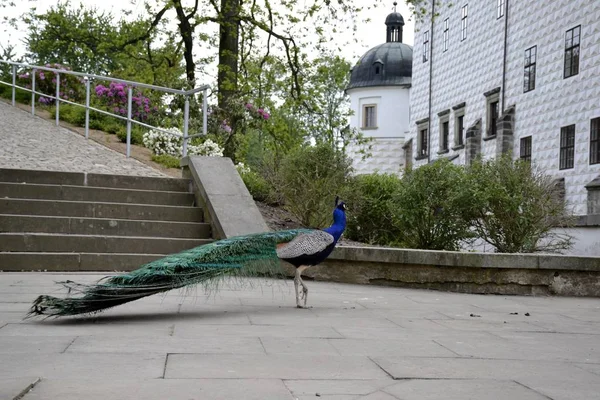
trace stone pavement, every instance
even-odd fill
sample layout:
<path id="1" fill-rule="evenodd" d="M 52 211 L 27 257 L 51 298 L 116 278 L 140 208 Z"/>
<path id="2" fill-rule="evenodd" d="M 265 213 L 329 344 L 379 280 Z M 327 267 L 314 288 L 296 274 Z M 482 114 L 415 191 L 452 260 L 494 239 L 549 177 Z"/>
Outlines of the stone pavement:
<path id="1" fill-rule="evenodd" d="M 53 123 L 34 116 L 27 112 L 4 102 L 0 100 L 0 168 L 7 168 L 83 172 L 125 175 L 148 176 L 166 176 L 160 172 L 132 158 L 127 158 L 121 154 L 62 127 L 56 127 Z"/>
<path id="2" fill-rule="evenodd" d="M 251 281 L 253 286 L 243 288 L 227 287 L 208 299 L 200 289 L 146 298 L 108 311 L 93 317 L 38 321 L 22 319 L 31 301 L 39 294 L 58 294 L 55 280 L 91 281 L 101 276 L 89 274 L 2 273 L 0 279 L 0 399 L 12 399 L 31 385 L 22 400 L 91 400 L 318 399 L 340 400 L 519 399 L 587 400 L 600 398 L 600 300 L 587 298 L 524 297 L 471 295 L 384 287 L 308 282 L 310 310 L 295 309 L 292 281 Z"/>

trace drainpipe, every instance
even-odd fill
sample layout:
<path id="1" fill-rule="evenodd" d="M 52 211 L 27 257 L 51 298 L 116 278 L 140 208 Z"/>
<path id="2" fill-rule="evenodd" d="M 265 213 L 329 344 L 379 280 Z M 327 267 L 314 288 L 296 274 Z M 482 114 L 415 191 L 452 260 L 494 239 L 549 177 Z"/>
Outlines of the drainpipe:
<path id="1" fill-rule="evenodd" d="M 508 21 L 508 6 L 509 0 L 506 0 L 505 5 L 505 13 L 504 18 L 505 16 L 504 38 L 503 59 L 503 64 L 502 87 L 502 93 L 501 110 L 502 115 L 505 110 L 505 98 L 506 76 L 507 52 L 507 43 Z"/>
<path id="2" fill-rule="evenodd" d="M 429 120 L 428 125 L 428 163 L 432 162 L 431 161 L 431 155 L 432 149 L 431 138 L 432 116 L 431 118 L 432 106 L 432 79 L 433 57 L 433 42 L 434 34 L 433 30 L 434 26 L 435 6 L 435 1 L 437 0 L 432 0 L 431 17 L 430 39 L 429 70 L 429 95 L 428 116 Z"/>

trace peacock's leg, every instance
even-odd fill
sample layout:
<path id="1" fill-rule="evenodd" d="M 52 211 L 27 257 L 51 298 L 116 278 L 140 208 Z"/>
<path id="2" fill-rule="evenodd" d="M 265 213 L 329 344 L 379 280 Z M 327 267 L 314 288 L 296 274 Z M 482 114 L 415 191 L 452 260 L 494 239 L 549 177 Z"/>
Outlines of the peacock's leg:
<path id="1" fill-rule="evenodd" d="M 302 287 L 302 293 L 301 293 L 299 298 L 304 301 L 302 306 L 299 305 L 298 297 L 297 298 L 297 307 L 300 308 L 306 308 L 308 291 L 308 287 L 306 285 L 303 281 L 301 276 L 302 272 L 310 267 L 311 266 L 302 266 L 296 269 L 296 276 L 298 277 L 299 283 Z M 297 291 L 297 296 L 298 296 L 298 289 Z"/>
<path id="2" fill-rule="evenodd" d="M 299 286 L 301 283 L 301 279 L 300 274 L 301 276 L 301 270 L 298 268 L 296 268 L 295 276 L 294 280 L 296 299 L 296 303 L 298 308 L 302 308 L 301 304 L 300 303 L 300 297 Z"/>

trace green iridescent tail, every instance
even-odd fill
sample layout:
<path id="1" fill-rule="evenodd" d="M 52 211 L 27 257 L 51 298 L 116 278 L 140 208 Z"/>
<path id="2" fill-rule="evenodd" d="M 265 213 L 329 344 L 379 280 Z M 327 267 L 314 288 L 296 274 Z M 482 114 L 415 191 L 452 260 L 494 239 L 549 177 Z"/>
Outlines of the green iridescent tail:
<path id="1" fill-rule="evenodd" d="M 201 284 L 208 288 L 213 287 L 218 284 L 219 279 L 233 277 L 279 277 L 283 275 L 279 259 L 276 254 L 276 244 L 287 242 L 306 230 L 297 229 L 240 236 L 222 240 L 171 255 L 144 265 L 130 273 L 104 278 L 93 284 L 79 284 L 71 281 L 59 282 L 69 289 L 69 297 L 61 298 L 44 295 L 38 297 L 33 304 L 27 316 L 65 316 L 97 312 L 151 295 L 188 286 Z"/>

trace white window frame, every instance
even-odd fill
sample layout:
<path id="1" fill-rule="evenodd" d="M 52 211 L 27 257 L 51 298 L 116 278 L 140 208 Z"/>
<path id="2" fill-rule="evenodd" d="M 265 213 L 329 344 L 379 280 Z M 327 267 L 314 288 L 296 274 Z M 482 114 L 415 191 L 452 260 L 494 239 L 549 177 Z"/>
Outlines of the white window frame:
<path id="1" fill-rule="evenodd" d="M 463 41 L 467 39 L 468 19 L 468 4 L 465 4 L 461 9 L 461 41 Z"/>
<path id="2" fill-rule="evenodd" d="M 439 152 L 446 152 L 450 150 L 450 121 L 449 115 L 445 115 L 439 118 Z M 443 127 L 446 122 L 448 125 L 448 136 L 445 149 L 443 146 Z"/>
<path id="3" fill-rule="evenodd" d="M 498 104 L 498 114 L 496 119 L 496 123 L 500 117 L 500 110 L 499 93 L 495 93 L 495 94 L 488 96 L 486 100 L 486 137 L 490 137 L 494 136 L 492 133 L 492 106 L 493 102 Z"/>
<path id="4" fill-rule="evenodd" d="M 499 19 L 503 17 L 505 12 L 505 0 L 497 0 L 497 19 Z"/>
<path id="5" fill-rule="evenodd" d="M 456 147 L 460 146 L 464 146 L 466 141 L 465 134 L 466 130 L 465 127 L 466 125 L 464 120 L 465 116 L 465 109 L 464 107 L 454 111 L 454 146 Z M 458 121 L 460 117 L 463 117 L 463 121 L 462 132 L 459 133 L 459 125 Z M 462 138 L 462 142 L 459 142 L 459 137 Z"/>
<path id="6" fill-rule="evenodd" d="M 447 51 L 448 50 L 449 38 L 449 18 L 446 18 L 444 21 L 443 41 L 443 52 Z"/>
<path id="7" fill-rule="evenodd" d="M 377 104 L 373 103 L 369 103 L 371 104 L 364 104 L 362 107 L 362 129 L 365 130 L 373 129 L 377 129 Z M 369 108 L 373 108 L 373 118 L 372 124 L 368 125 L 368 113 L 367 109 Z"/>

